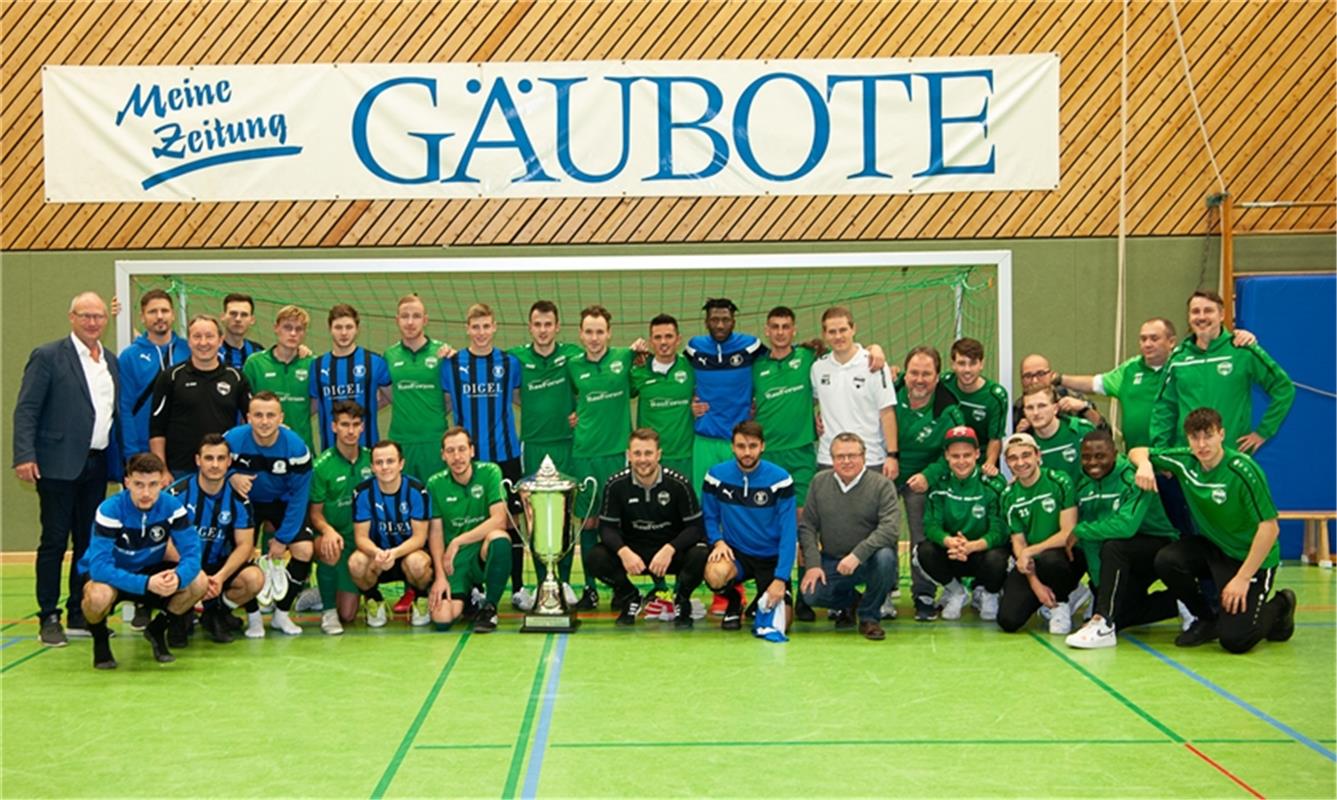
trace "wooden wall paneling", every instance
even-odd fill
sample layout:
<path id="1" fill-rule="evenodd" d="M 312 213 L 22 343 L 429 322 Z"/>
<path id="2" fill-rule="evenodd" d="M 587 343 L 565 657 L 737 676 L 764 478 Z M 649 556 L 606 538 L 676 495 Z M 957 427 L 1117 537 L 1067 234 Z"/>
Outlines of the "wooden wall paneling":
<path id="1" fill-rule="evenodd" d="M 0 6 L 0 25 L 4 31 L 21 31 L 26 35 L 39 19 L 44 9 L 44 3 L 35 1 L 27 3 L 8 3 Z M 7 49 L 5 54 L 0 54 L 0 60 L 9 54 Z M 0 80 L 1 88 L 4 80 Z"/>
<path id="2" fill-rule="evenodd" d="M 1167 75 L 1161 86 L 1152 88 L 1161 102 L 1155 118 L 1160 124 L 1139 129 L 1139 152 L 1134 189 L 1130 194 L 1137 210 L 1136 223 L 1138 230 L 1157 231 L 1167 209 L 1179 209 L 1180 219 L 1201 207 L 1203 197 L 1218 190 L 1194 115 L 1182 68 L 1176 56 L 1176 68 Z M 1220 92 L 1226 69 L 1213 70 L 1213 62 L 1232 46 L 1235 36 L 1228 28 L 1218 25 L 1202 26 L 1196 39 L 1190 40 L 1192 29 L 1185 29 L 1185 47 L 1192 47 L 1191 62 L 1198 65 L 1195 71 L 1195 86 L 1219 164 L 1226 139 L 1221 134 L 1225 104 Z M 1259 57 L 1266 47 L 1269 37 L 1259 38 L 1253 28 L 1258 21 L 1249 14 L 1243 12 L 1237 19 L 1239 24 L 1250 26 L 1244 57 Z M 1185 198 L 1173 190 L 1174 185 L 1186 185 L 1189 197 Z M 1171 54 L 1175 54 L 1172 31 L 1166 37 Z M 1231 10 L 1242 11 L 1244 6 L 1236 6 Z"/>
<path id="3" fill-rule="evenodd" d="M 63 35 L 78 25 L 81 17 L 89 15 L 100 16 L 101 11 L 88 4 L 59 8 L 51 3 L 33 3 L 23 22 L 28 28 L 13 46 L 13 50 L 5 53 L 3 60 L 5 67 L 5 79 L 0 89 L 9 98 L 21 84 L 15 81 L 25 80 L 47 62 L 44 54 L 57 47 Z"/>
<path id="4" fill-rule="evenodd" d="M 520 23 L 532 10 L 534 3 L 530 0 L 520 0 L 509 5 L 502 20 L 489 32 L 487 36 L 479 46 L 467 59 L 472 62 L 482 62 L 492 60 L 498 48 Z"/>
<path id="5" fill-rule="evenodd" d="M 1303 186 L 1320 176 L 1332 172 L 1332 159 L 1322 157 L 1322 141 L 1308 138 L 1333 116 L 1323 110 L 1320 97 L 1332 87 L 1321 67 L 1331 63 L 1331 51 L 1315 45 L 1324 27 L 1317 16 L 1300 15 L 1267 49 L 1260 60 L 1267 69 L 1252 69 L 1245 75 L 1228 76 L 1224 80 L 1231 93 L 1221 102 L 1219 127 L 1225 146 L 1218 157 L 1230 191 L 1238 198 L 1272 195 L 1299 199 L 1304 194 Z M 1276 92 L 1272 81 L 1291 88 Z M 1161 227 L 1168 227 L 1177 220 L 1166 220 Z M 1283 54 L 1294 52 L 1295 58 L 1287 59 Z M 1243 54 L 1237 64 L 1250 57 Z"/>

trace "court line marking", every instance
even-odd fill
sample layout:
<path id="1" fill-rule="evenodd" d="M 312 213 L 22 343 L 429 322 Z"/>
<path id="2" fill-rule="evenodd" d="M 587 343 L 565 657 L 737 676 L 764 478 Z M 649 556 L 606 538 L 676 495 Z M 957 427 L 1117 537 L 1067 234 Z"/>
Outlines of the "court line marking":
<path id="1" fill-rule="evenodd" d="M 10 670 L 32 659 L 57 648 L 42 646 L 36 650 L 9 663 L 0 668 L 0 674 L 6 673 Z"/>
<path id="2" fill-rule="evenodd" d="M 412 743 L 436 700 L 448 677 L 469 639 L 471 633 L 466 631 L 459 639 L 428 693 L 371 795 L 373 800 L 384 796 L 397 771 L 409 750 Z"/>
<path id="3" fill-rule="evenodd" d="M 538 700 L 542 689 L 545 672 L 554 641 L 554 634 L 545 634 L 544 644 L 538 662 L 520 729 L 513 747 L 512 757 L 502 795 L 503 800 L 509 800 L 516 797 L 516 790 L 528 743 L 538 705 Z"/>
<path id="4" fill-rule="evenodd" d="M 660 741 L 576 742 L 550 744 L 553 749 L 618 749 L 623 748 L 644 749 L 660 747 L 677 748 L 758 747 L 820 747 L 935 746 L 954 745 L 977 746 L 1033 746 L 1064 747 L 1094 745 L 1177 745 L 1178 743 L 1162 738 L 1122 739 L 1087 739 L 1061 742 L 1050 738 L 1038 739 L 971 739 L 947 738 L 943 739 L 861 739 L 839 740 L 788 740 L 664 742 Z M 1289 745 L 1295 743 L 1288 739 L 1232 741 L 1236 744 L 1268 744 Z"/>
<path id="5" fill-rule="evenodd" d="M 1181 736 L 1120 693 L 1107 683 L 1078 663 L 1033 631 L 1027 631 L 1031 638 L 1077 671 L 1135 714 L 1164 734 L 1174 742 L 1181 743 L 1185 741 Z"/>
<path id="6" fill-rule="evenodd" d="M 1126 634 L 1126 638 L 1139 648 L 1209 689 L 1221 697 L 1236 705 L 1285 734 L 1331 761 L 1337 762 L 1337 753 L 1268 714 L 1174 659 L 1166 655 L 1134 636 Z"/>
<path id="7" fill-rule="evenodd" d="M 549 732 L 556 700 L 565 653 L 570 635 L 565 633 L 558 636 L 548 673 L 542 708 L 530 752 L 529 761 L 521 797 L 535 799 L 545 753 L 548 745 Z"/>
<path id="8" fill-rule="evenodd" d="M 0 627 L 0 632 L 8 630 L 31 619 L 35 618 L 39 615 L 40 611 L 34 611 L 24 616 Z"/>
<path id="9" fill-rule="evenodd" d="M 413 749 L 418 750 L 500 750 L 509 749 L 514 745 L 507 743 L 451 744 L 418 744 L 414 745 Z M 1294 743 L 1290 740 L 1282 740 L 1288 743 Z"/>
<path id="10" fill-rule="evenodd" d="M 0 645 L 0 650 L 6 649 L 11 646 L 20 642 L 27 640 L 32 637 L 24 636 L 14 636 L 12 637 L 6 637 L 7 641 Z"/>
<path id="11" fill-rule="evenodd" d="M 1235 783 L 1247 791 L 1253 796 L 1259 800 L 1265 800 L 1264 796 L 1255 790 L 1249 785 L 1192 745 L 1193 744 L 1185 742 L 1185 746 L 1196 755 L 1205 761 Z"/>

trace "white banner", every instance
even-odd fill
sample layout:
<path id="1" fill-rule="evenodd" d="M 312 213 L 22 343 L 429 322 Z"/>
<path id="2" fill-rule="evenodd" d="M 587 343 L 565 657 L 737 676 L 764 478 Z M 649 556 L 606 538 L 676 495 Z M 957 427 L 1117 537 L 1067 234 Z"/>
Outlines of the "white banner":
<path id="1" fill-rule="evenodd" d="M 46 193 L 49 202 L 318 200 L 374 198 L 815 195 L 1057 189 L 1059 178 L 1059 60 L 1055 53 L 941 58 L 777 61 L 533 62 L 466 64 L 353 64 L 143 67 L 47 66 L 42 70 Z"/>

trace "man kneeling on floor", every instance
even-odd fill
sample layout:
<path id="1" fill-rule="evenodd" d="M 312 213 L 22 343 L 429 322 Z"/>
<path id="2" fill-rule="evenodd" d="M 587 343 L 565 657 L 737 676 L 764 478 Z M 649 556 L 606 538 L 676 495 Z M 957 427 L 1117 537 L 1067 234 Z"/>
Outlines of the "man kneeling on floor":
<path id="1" fill-rule="evenodd" d="M 686 476 L 661 466 L 662 452 L 659 435 L 654 429 L 640 428 L 631 433 L 627 453 L 629 468 L 607 478 L 599 530 L 601 540 L 585 558 L 593 575 L 613 588 L 613 607 L 621 610 L 615 624 L 622 626 L 634 625 L 641 603 L 640 594 L 628 576 L 649 574 L 660 580 L 667 574 L 677 575 L 674 627 L 692 628 L 691 595 L 702 581 L 707 558 L 702 525 L 702 513 Z"/>
<path id="2" fill-rule="evenodd" d="M 777 465 L 761 459 L 764 449 L 764 432 L 755 421 L 742 421 L 732 428 L 733 460 L 710 467 L 703 483 L 703 512 L 707 537 L 712 547 L 706 568 L 706 581 L 715 592 L 727 596 L 727 605 L 721 627 L 725 630 L 741 630 L 742 602 L 734 587 L 751 578 L 759 591 L 756 633 L 761 637 L 783 642 L 787 616 L 775 617 L 774 610 L 782 605 L 789 612 L 790 581 L 797 550 L 796 504 L 792 477 Z"/>
<path id="3" fill-rule="evenodd" d="M 251 506 L 226 480 L 231 461 L 230 447 L 222 435 L 214 433 L 203 436 L 195 457 L 198 472 L 183 477 L 168 489 L 181 502 L 200 537 L 202 554 L 202 570 L 208 582 L 201 625 L 212 641 L 219 643 L 232 643 L 232 610 L 249 603 L 261 591 L 265 576 L 252 560 L 255 547 Z M 169 632 L 169 643 L 173 648 L 187 644 L 185 626 L 181 625 Z"/>
<path id="4" fill-rule="evenodd" d="M 432 510 L 429 540 L 434 576 L 429 596 L 431 620 L 436 630 L 447 630 L 458 619 L 466 615 L 466 603 L 475 587 L 484 587 L 483 599 L 474 616 L 474 631 L 480 633 L 494 632 L 498 622 L 497 605 L 506 590 L 512 562 L 505 493 L 503 489 L 501 468 L 495 463 L 474 461 L 475 449 L 469 433 L 462 427 L 457 426 L 445 431 L 442 440 L 442 458 L 448 468 L 432 476 L 427 484 Z"/>
<path id="5" fill-rule="evenodd" d="M 385 603 L 379 585 L 390 582 L 404 582 L 406 588 L 425 589 L 431 577 L 431 560 L 425 548 L 431 514 L 429 500 L 422 484 L 414 478 L 402 474 L 405 462 L 399 445 L 392 441 L 381 441 L 371 447 L 371 466 L 374 477 L 361 483 L 355 492 L 353 508 L 354 534 L 357 550 L 349 558 L 349 574 L 366 599 L 366 616 L 369 627 L 383 627 L 386 623 Z M 420 597 L 411 607 L 411 625 L 424 627 L 430 620 L 426 600 Z"/>
<path id="6" fill-rule="evenodd" d="M 821 471 L 812 479 L 798 533 L 805 564 L 811 565 L 803 574 L 800 588 L 809 606 L 835 609 L 835 628 L 853 628 L 857 614 L 859 632 L 867 639 L 879 641 L 886 637 L 880 624 L 882 603 L 898 580 L 897 542 L 900 521 L 898 492 L 894 483 L 879 471 L 865 469 L 865 445 L 858 435 L 843 431 L 831 443 L 832 468 Z M 856 588 L 859 584 L 866 585 L 862 595 Z"/>
<path id="7" fill-rule="evenodd" d="M 208 588 L 207 578 L 200 569 L 200 541 L 196 530 L 180 500 L 162 492 L 162 475 L 167 468 L 159 457 L 148 452 L 133 456 L 126 466 L 125 489 L 101 503 L 96 513 L 91 541 L 78 567 L 87 576 L 82 605 L 93 641 L 93 663 L 97 669 L 111 669 L 117 666 L 109 644 L 110 633 L 105 620 L 120 599 L 162 610 L 147 626 L 143 634 L 150 643 L 156 660 L 165 664 L 175 660 L 167 645 L 167 628 L 174 623 L 179 625 Z M 179 556 L 179 562 L 166 561 L 169 536 Z"/>
<path id="8" fill-rule="evenodd" d="M 1224 446 L 1225 434 L 1221 415 L 1212 408 L 1198 408 L 1188 413 L 1183 425 L 1189 446 L 1174 448 L 1133 448 L 1128 459 L 1137 467 L 1136 483 L 1145 490 L 1156 491 L 1156 469 L 1168 469 L 1181 484 L 1194 522 L 1201 536 L 1188 536 L 1161 549 L 1155 556 L 1156 575 L 1198 619 L 1175 639 L 1176 646 L 1193 647 L 1219 638 L 1222 647 L 1232 653 L 1245 653 L 1263 639 L 1280 642 L 1289 640 L 1294 633 L 1295 593 L 1284 588 L 1268 599 L 1279 563 L 1278 516 L 1264 472 L 1249 455 Z M 1204 595 L 1200 580 L 1210 577 L 1220 589 L 1220 615 L 1215 612 Z"/>

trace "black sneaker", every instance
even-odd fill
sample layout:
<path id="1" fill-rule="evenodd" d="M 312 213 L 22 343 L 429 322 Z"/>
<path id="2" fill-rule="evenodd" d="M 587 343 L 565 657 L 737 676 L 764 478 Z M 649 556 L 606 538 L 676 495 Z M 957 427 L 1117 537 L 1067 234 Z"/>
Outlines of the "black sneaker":
<path id="1" fill-rule="evenodd" d="M 675 610 L 674 625 L 675 629 L 691 629 L 694 625 L 694 621 L 692 615 L 692 605 L 690 596 L 680 596 L 675 599 Z"/>
<path id="2" fill-rule="evenodd" d="M 924 602 L 916 598 L 915 603 L 915 620 L 919 622 L 931 622 L 937 620 L 939 616 L 939 610 L 935 603 Z"/>
<path id="3" fill-rule="evenodd" d="M 840 609 L 833 618 L 834 624 L 835 630 L 846 630 L 854 628 L 856 624 L 856 618 L 846 609 Z"/>
<path id="4" fill-rule="evenodd" d="M 130 625 L 131 629 L 135 631 L 145 631 L 150 622 L 150 610 L 145 606 L 140 604 L 136 604 L 134 610 L 134 615 Z"/>
<path id="5" fill-rule="evenodd" d="M 242 631 L 245 627 L 245 622 L 240 618 L 233 614 L 231 610 L 225 610 L 220 612 L 220 618 L 222 623 L 226 630 L 233 633 Z"/>
<path id="6" fill-rule="evenodd" d="M 795 601 L 794 610 L 794 618 L 796 621 L 809 622 L 814 622 L 816 618 L 815 612 L 803 597 L 801 591 Z"/>
<path id="7" fill-rule="evenodd" d="M 65 627 L 64 626 L 67 637 L 72 638 L 86 638 L 91 636 L 89 631 L 87 622 L 81 613 L 72 613 L 67 614 Z"/>
<path id="8" fill-rule="evenodd" d="M 635 594 L 628 597 L 615 621 L 616 626 L 633 626 L 641 607 L 641 600 L 639 594 Z"/>
<path id="9" fill-rule="evenodd" d="M 201 626 L 211 641 L 221 644 L 234 642 L 234 637 L 226 621 L 227 614 L 221 611 L 206 612 L 201 619 Z"/>
<path id="10" fill-rule="evenodd" d="M 1180 633 L 1174 640 L 1174 644 L 1179 647 L 1195 647 L 1218 639 L 1218 633 L 1216 621 L 1199 618 L 1186 630 Z"/>
<path id="11" fill-rule="evenodd" d="M 1277 592 L 1271 602 L 1277 603 L 1281 606 L 1280 611 L 1281 615 L 1277 618 L 1266 637 L 1268 641 L 1281 642 L 1287 641 L 1293 636 L 1295 624 L 1294 620 L 1297 604 L 1297 600 L 1294 591 L 1288 588 Z"/>
<path id="12" fill-rule="evenodd" d="M 721 623 L 721 630 L 740 630 L 742 626 L 742 608 L 741 600 L 733 587 L 728 587 L 727 592 L 727 605 Z"/>
<path id="13" fill-rule="evenodd" d="M 473 626 L 473 632 L 478 633 L 490 633 L 496 631 L 498 624 L 498 615 L 495 605 L 485 602 L 479 608 L 474 620 Z"/>
<path id="14" fill-rule="evenodd" d="M 174 662 L 175 658 L 170 651 L 167 640 L 167 629 L 170 621 L 164 612 L 156 617 L 147 624 L 143 632 L 144 638 L 150 643 L 155 660 L 162 664 Z"/>
<path id="15" fill-rule="evenodd" d="M 745 617 L 750 620 L 755 618 L 757 606 L 757 598 L 753 598 L 749 603 L 744 612 Z"/>
<path id="16" fill-rule="evenodd" d="M 57 612 L 42 619 L 39 634 L 39 640 L 42 645 L 50 647 L 62 647 L 68 645 L 68 640 L 60 621 L 60 616 Z"/>
<path id="17" fill-rule="evenodd" d="M 578 610 L 594 610 L 598 608 L 599 596 L 597 589 L 591 585 L 587 585 L 575 607 Z"/>
<path id="18" fill-rule="evenodd" d="M 167 642 L 171 648 L 186 648 L 189 643 L 190 620 L 188 615 L 173 615 L 168 617 Z"/>

